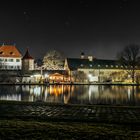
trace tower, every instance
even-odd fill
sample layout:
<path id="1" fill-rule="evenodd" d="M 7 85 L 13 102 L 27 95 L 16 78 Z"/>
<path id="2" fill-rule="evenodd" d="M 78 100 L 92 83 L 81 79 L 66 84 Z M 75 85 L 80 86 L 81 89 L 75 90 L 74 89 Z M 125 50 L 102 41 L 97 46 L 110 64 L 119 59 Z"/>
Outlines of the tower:
<path id="1" fill-rule="evenodd" d="M 28 49 L 27 49 L 25 54 L 23 58 L 22 59 L 22 70 L 27 71 L 34 70 L 34 59 L 33 58 L 29 53 Z"/>
<path id="2" fill-rule="evenodd" d="M 85 57 L 85 56 L 84 52 L 81 52 L 81 59 L 84 59 Z"/>

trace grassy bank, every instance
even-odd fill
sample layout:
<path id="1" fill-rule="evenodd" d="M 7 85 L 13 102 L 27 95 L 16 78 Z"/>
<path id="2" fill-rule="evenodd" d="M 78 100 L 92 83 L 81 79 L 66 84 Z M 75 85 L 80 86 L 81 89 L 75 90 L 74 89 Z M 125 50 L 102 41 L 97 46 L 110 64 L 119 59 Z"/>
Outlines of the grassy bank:
<path id="1" fill-rule="evenodd" d="M 140 132 L 136 130 L 132 130 L 132 129 L 133 128 L 124 126 L 109 124 L 111 125 L 106 124 L 78 123 L 67 123 L 61 122 L 57 123 L 51 122 L 45 122 L 29 121 L 9 120 L 0 120 L 0 139 L 3 140 L 9 139 L 13 140 L 20 139 L 33 139 L 31 140 L 38 139 L 55 140 L 59 139 L 63 140 L 67 139 L 78 140 L 76 139 L 85 140 L 98 139 L 107 140 L 111 139 L 116 140 L 124 139 L 125 140 L 130 140 L 134 139 L 135 140 L 140 139 Z"/>
<path id="2" fill-rule="evenodd" d="M 138 106 L 133 107 L 131 106 L 120 106 L 98 105 L 71 105 L 57 104 L 53 104 L 38 102 L 37 103 L 33 102 L 26 102 L 4 101 L 0 101 L 0 140 L 8 140 L 6 139 L 15 140 L 19 140 L 23 139 L 36 140 L 36 139 L 41 140 L 82 140 L 140 140 L 140 117 L 139 113 L 140 107 Z M 91 114 L 90 115 L 89 110 L 95 110 L 95 113 Z M 52 116 L 47 115 L 48 111 L 52 113 Z M 58 113 L 58 116 L 55 116 L 55 113 Z M 72 114 L 77 113 L 77 116 Z M 85 113 L 88 116 L 84 117 Z"/>

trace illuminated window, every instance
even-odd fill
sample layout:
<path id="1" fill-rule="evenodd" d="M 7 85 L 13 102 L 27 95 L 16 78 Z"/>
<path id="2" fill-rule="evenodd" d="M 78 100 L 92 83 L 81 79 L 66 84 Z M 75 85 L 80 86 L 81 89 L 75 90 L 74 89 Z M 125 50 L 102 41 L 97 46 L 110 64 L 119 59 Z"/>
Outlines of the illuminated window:
<path id="1" fill-rule="evenodd" d="M 100 65 L 97 66 L 100 67 Z"/>
<path id="2" fill-rule="evenodd" d="M 105 66 L 108 67 L 108 65 Z"/>
<path id="3" fill-rule="evenodd" d="M 110 66 L 113 67 L 113 65 Z"/>
<path id="4" fill-rule="evenodd" d="M 116 68 L 118 68 L 118 65 L 116 65 Z"/>
<path id="5" fill-rule="evenodd" d="M 83 67 L 83 64 L 81 64 L 81 67 Z"/>
<path id="6" fill-rule="evenodd" d="M 92 67 L 92 64 L 90 64 L 90 67 Z"/>

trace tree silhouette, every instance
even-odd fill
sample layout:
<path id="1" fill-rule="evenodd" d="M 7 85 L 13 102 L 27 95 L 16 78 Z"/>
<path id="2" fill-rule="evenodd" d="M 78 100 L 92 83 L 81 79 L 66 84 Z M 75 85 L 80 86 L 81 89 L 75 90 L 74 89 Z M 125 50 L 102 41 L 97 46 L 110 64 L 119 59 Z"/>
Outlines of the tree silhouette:
<path id="1" fill-rule="evenodd" d="M 131 45 L 126 46 L 121 53 L 120 52 L 118 56 L 119 60 L 120 63 L 123 67 L 128 73 L 131 77 L 132 79 L 133 84 L 135 81 L 135 77 L 136 71 L 140 65 L 140 49 L 139 45 L 133 44 L 129 44 Z"/>

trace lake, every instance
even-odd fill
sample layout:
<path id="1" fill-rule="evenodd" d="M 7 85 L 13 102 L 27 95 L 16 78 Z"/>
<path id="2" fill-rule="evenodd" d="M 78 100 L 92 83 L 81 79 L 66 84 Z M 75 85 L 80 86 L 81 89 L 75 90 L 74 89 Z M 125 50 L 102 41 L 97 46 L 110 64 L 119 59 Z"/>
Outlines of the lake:
<path id="1" fill-rule="evenodd" d="M 117 85 L 112 86 L 106 85 L 108 86 L 102 85 L 54 85 L 46 86 L 30 85 L 22 86 L 7 86 L 1 85 L 0 88 L 0 100 L 24 101 L 35 102 L 42 102 L 54 103 L 75 104 L 92 104 L 121 105 L 131 105 L 135 106 L 136 105 L 140 105 L 140 86 L 115 86 Z"/>

